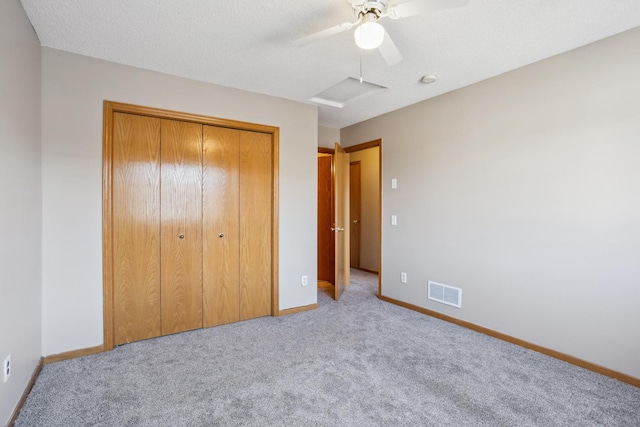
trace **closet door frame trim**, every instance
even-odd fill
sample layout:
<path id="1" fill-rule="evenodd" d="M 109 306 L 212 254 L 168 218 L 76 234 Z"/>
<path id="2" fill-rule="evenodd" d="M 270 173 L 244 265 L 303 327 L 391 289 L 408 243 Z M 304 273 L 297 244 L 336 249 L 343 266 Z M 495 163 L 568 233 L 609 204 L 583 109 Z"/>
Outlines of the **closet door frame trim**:
<path id="1" fill-rule="evenodd" d="M 269 126 L 187 113 L 128 104 L 105 100 L 103 104 L 103 319 L 104 339 L 103 350 L 108 351 L 114 349 L 114 306 L 113 302 L 114 294 L 113 271 L 113 227 L 112 177 L 113 155 L 113 119 L 114 113 L 121 113 L 139 115 L 163 119 L 176 120 L 220 127 L 249 131 L 259 132 L 271 135 L 272 145 L 272 235 L 271 248 L 272 252 L 271 267 L 271 316 L 279 316 L 279 287 L 278 276 L 279 254 L 278 250 L 279 198 L 279 127 Z"/>

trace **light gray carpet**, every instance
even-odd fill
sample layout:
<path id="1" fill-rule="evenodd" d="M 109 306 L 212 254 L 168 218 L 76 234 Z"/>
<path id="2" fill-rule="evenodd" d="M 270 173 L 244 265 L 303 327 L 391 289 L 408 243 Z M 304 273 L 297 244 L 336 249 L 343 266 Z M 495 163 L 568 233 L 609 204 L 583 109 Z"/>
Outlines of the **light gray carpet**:
<path id="1" fill-rule="evenodd" d="M 124 345 L 110 352 L 45 366 L 17 421 L 16 426 L 352 426 L 476 426 L 480 425 L 519 426 L 640 426 L 640 389 L 513 345 L 380 301 L 374 296 L 377 276 L 353 270 L 352 283 L 338 303 L 330 300 L 324 291 L 319 293 L 320 309 L 278 318 L 268 317 Z"/>

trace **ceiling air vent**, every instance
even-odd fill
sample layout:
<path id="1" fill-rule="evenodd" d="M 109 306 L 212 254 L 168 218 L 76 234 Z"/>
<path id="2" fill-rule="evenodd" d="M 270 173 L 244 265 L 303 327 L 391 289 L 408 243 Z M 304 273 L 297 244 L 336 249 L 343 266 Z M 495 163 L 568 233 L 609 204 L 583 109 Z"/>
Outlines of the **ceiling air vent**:
<path id="1" fill-rule="evenodd" d="M 459 308 L 461 308 L 462 290 L 458 288 L 442 284 L 436 282 L 428 281 L 428 298 L 435 301 L 452 306 Z"/>

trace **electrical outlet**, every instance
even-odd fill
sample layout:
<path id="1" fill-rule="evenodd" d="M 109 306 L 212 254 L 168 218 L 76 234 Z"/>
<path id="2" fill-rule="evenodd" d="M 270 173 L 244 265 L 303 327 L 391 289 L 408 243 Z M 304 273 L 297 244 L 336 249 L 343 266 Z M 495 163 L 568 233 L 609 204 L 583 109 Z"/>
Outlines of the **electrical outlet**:
<path id="1" fill-rule="evenodd" d="M 397 216 L 395 215 L 391 215 L 391 225 L 397 225 Z"/>
<path id="2" fill-rule="evenodd" d="M 401 272 L 401 279 L 400 277 L 401 283 L 407 283 L 407 273 L 403 272 Z"/>
<path id="3" fill-rule="evenodd" d="M 10 376 L 11 372 L 11 356 L 10 354 L 4 359 L 3 368 L 3 382 L 7 382 Z"/>
<path id="4" fill-rule="evenodd" d="M 303 275 L 301 278 L 301 285 L 303 286 L 307 286 L 308 284 L 308 277 L 307 275 Z"/>

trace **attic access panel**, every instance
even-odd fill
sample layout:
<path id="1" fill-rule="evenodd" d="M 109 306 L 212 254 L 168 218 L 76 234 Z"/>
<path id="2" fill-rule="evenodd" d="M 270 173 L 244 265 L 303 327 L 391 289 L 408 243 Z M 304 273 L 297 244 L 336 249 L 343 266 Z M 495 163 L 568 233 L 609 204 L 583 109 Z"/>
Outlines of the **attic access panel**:
<path id="1" fill-rule="evenodd" d="M 369 96 L 377 92 L 388 89 L 385 87 L 364 81 L 361 83 L 359 79 L 349 77 L 333 86 L 317 94 L 308 100 L 312 102 L 338 108 L 343 108 L 349 104 L 364 97 Z"/>

